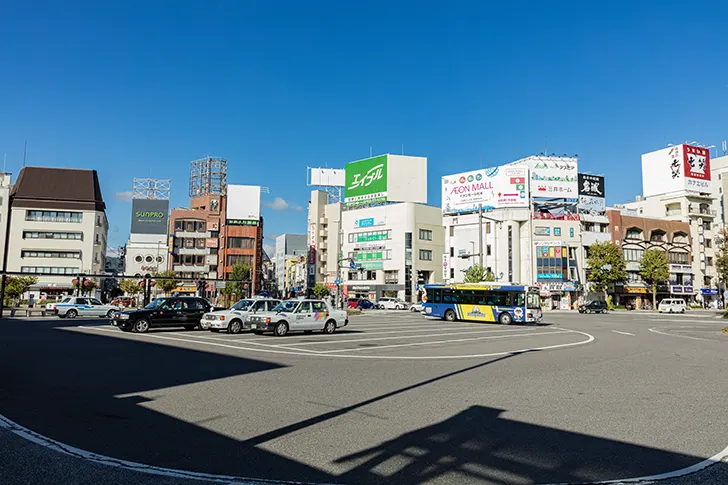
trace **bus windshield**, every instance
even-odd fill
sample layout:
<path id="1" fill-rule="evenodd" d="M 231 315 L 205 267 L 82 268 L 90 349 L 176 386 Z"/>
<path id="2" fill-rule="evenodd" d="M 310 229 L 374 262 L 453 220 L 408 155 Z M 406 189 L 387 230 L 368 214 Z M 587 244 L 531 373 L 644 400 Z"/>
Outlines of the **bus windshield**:
<path id="1" fill-rule="evenodd" d="M 540 298 L 539 294 L 535 293 L 528 293 L 527 298 L 527 308 L 530 309 L 540 309 L 541 305 L 540 304 Z"/>

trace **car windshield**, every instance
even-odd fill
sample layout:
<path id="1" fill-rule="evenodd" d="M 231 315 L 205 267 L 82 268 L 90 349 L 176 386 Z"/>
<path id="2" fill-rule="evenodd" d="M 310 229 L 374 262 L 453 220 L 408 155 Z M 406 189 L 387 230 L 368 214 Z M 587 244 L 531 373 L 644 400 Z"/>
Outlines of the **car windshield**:
<path id="1" fill-rule="evenodd" d="M 254 302 L 251 300 L 246 300 L 248 299 L 244 300 L 241 300 L 235 303 L 231 308 L 231 310 L 237 310 L 242 311 L 247 310 Z"/>
<path id="2" fill-rule="evenodd" d="M 272 311 L 279 312 L 290 312 L 294 310 L 299 304 L 299 300 L 287 300 L 289 301 L 284 301 L 278 304 Z"/>
<path id="3" fill-rule="evenodd" d="M 167 300 L 163 299 L 155 299 L 146 306 L 144 308 L 149 310 L 153 310 L 157 309 L 162 306 L 165 302 Z"/>

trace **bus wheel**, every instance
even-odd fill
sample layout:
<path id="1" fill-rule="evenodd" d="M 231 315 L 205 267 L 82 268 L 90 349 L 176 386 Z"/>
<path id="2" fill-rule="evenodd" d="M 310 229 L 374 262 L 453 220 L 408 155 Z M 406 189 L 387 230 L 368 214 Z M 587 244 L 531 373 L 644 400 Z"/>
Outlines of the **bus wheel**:
<path id="1" fill-rule="evenodd" d="M 512 324 L 513 320 L 513 318 L 510 313 L 504 312 L 500 314 L 498 319 L 499 323 L 504 325 L 508 325 Z"/>
<path id="2" fill-rule="evenodd" d="M 456 315 L 454 311 L 452 310 L 447 310 L 444 315 L 444 319 L 449 322 L 454 322 L 456 319 Z"/>

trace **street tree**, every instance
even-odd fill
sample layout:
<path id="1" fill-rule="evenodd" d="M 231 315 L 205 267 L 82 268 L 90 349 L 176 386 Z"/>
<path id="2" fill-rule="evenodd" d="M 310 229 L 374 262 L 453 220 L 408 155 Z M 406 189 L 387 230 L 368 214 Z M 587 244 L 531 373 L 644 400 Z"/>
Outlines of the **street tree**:
<path id="1" fill-rule="evenodd" d="M 669 267 L 666 254 L 663 250 L 657 249 L 649 249 L 644 252 L 640 262 L 640 269 L 639 273 L 642 278 L 651 288 L 652 292 L 653 308 L 657 308 L 656 303 L 656 298 L 657 288 L 659 284 L 667 282 L 669 278 Z"/>
<path id="2" fill-rule="evenodd" d="M 155 277 L 166 278 L 162 279 L 155 280 L 157 287 L 163 291 L 165 295 L 169 295 L 179 284 L 179 280 L 176 279 L 176 273 L 170 270 L 154 274 Z"/>
<path id="3" fill-rule="evenodd" d="M 718 249 L 715 263 L 719 279 L 725 285 L 728 281 L 728 228 L 724 228 L 720 229 L 716 237 L 717 249 Z"/>
<path id="4" fill-rule="evenodd" d="M 483 266 L 477 264 L 472 266 L 467 270 L 464 278 L 464 282 L 469 283 L 477 283 L 491 281 L 495 281 L 495 276 L 490 270 L 486 270 Z"/>
<path id="5" fill-rule="evenodd" d="M 237 300 L 247 293 L 245 286 L 250 280 L 251 270 L 250 266 L 244 263 L 237 263 L 233 265 L 231 273 L 222 292 L 224 294 L 233 295 Z"/>
<path id="6" fill-rule="evenodd" d="M 32 285 L 37 283 L 37 277 L 31 276 L 16 276 L 12 277 L 7 277 L 5 289 L 5 298 L 10 302 L 16 302 Z"/>
<path id="7" fill-rule="evenodd" d="M 627 280 L 626 265 L 621 250 L 617 245 L 611 242 L 606 242 L 602 243 L 596 243 L 590 246 L 588 251 L 587 266 L 587 280 L 592 283 L 599 290 L 603 291 L 606 299 L 608 286 L 614 284 L 621 283 Z"/>
<path id="8" fill-rule="evenodd" d="M 119 287 L 125 294 L 130 296 L 134 296 L 142 292 L 142 289 L 139 283 L 139 281 L 130 279 L 124 279 L 119 282 Z"/>
<path id="9" fill-rule="evenodd" d="M 313 293 L 316 299 L 323 299 L 328 296 L 330 295 L 330 291 L 329 287 L 324 285 L 320 283 L 317 283 L 313 289 Z"/>

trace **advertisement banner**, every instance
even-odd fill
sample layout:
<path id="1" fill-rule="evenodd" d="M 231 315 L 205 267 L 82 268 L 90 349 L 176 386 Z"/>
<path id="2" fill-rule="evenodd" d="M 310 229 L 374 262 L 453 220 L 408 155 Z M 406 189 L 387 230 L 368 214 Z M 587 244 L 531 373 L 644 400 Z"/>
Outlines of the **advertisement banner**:
<path id="1" fill-rule="evenodd" d="M 255 226 L 260 218 L 260 200 L 261 186 L 237 185 L 227 185 L 227 201 L 226 218 L 228 221 L 235 221 L 235 225 L 249 225 L 242 222 L 246 221 L 255 221 Z"/>
<path id="2" fill-rule="evenodd" d="M 578 209 L 583 212 L 603 212 L 606 210 L 605 187 L 605 180 L 603 176 L 578 173 L 578 192 L 579 196 Z"/>
<path id="3" fill-rule="evenodd" d="M 508 166 L 502 166 L 476 170 L 442 177 L 442 207 L 443 213 L 464 213 L 477 211 L 481 203 L 484 211 L 507 207 L 528 207 L 528 167 Z"/>
<path id="4" fill-rule="evenodd" d="M 683 190 L 690 190 L 704 192 L 710 191 L 711 174 L 710 167 L 710 151 L 706 148 L 682 144 L 651 152 L 642 155 L 643 192 L 646 197 Z"/>
<path id="5" fill-rule="evenodd" d="M 540 158 L 532 162 L 531 173 L 531 196 L 536 197 L 559 198 L 565 197 L 568 198 L 576 198 L 578 195 L 578 172 L 576 159 Z"/>
<path id="6" fill-rule="evenodd" d="M 315 247 L 311 247 L 309 250 L 307 270 L 307 288 L 312 289 L 316 286 L 316 251 Z"/>
<path id="7" fill-rule="evenodd" d="M 354 224 L 355 228 L 359 228 L 372 227 L 378 226 L 385 225 L 385 219 L 378 217 L 373 217 L 369 218 L 357 219 Z"/>
<path id="8" fill-rule="evenodd" d="M 168 234 L 168 228 L 169 200 L 137 199 L 132 199 L 132 213 L 131 234 Z"/>
<path id="9" fill-rule="evenodd" d="M 378 202 L 385 202 L 387 198 L 387 155 L 384 155 L 348 163 L 345 169 L 345 194 L 344 201 L 347 206 L 351 206 L 367 204 Z"/>

